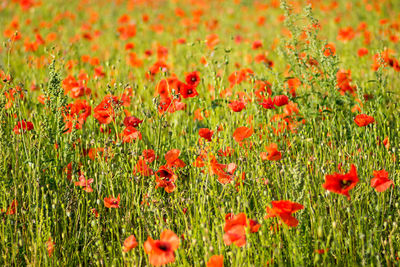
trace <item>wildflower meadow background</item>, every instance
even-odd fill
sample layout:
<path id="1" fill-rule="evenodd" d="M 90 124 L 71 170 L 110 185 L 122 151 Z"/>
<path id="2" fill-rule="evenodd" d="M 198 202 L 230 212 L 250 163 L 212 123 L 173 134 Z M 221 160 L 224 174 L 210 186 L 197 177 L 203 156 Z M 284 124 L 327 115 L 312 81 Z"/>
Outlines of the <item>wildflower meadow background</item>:
<path id="1" fill-rule="evenodd" d="M 398 266 L 400 254 L 399 132 L 400 128 L 400 2 L 395 0 L 120 0 L 0 0 L 0 266 L 276 266 Z"/>

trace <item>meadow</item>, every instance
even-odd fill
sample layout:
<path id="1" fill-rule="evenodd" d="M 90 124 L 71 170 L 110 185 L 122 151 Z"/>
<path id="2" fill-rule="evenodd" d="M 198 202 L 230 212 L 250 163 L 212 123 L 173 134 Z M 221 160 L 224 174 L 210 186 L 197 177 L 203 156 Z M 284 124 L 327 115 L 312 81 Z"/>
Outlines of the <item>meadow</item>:
<path id="1" fill-rule="evenodd" d="M 395 0 L 88 0 L 0 0 L 0 266 L 398 266 L 400 262 L 399 156 L 400 130 L 400 3 Z"/>

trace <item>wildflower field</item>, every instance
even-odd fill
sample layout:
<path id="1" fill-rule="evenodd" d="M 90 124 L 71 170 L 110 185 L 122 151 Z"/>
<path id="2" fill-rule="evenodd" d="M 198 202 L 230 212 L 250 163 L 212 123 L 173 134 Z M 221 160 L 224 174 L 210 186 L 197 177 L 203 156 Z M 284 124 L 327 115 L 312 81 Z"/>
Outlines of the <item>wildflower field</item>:
<path id="1" fill-rule="evenodd" d="M 359 266 L 398 266 L 400 262 L 399 156 L 400 128 L 400 2 L 396 0 L 113 0 L 0 0 L 0 266 Z"/>

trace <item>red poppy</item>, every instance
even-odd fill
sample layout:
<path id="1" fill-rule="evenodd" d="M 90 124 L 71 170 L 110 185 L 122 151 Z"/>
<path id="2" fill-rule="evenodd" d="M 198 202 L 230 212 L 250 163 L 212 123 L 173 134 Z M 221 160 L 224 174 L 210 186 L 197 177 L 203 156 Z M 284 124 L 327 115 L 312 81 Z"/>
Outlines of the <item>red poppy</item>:
<path id="1" fill-rule="evenodd" d="M 352 80 L 351 75 L 351 71 L 349 70 L 339 70 L 336 75 L 337 77 L 337 85 L 339 89 L 339 92 L 343 95 L 346 93 L 344 92 L 348 92 L 353 95 L 355 94 L 356 86 L 349 85 Z"/>
<path id="2" fill-rule="evenodd" d="M 327 58 L 328 57 L 332 55 L 334 56 L 336 53 L 336 49 L 334 44 L 333 43 L 329 43 L 325 45 L 324 54 Z"/>
<path id="3" fill-rule="evenodd" d="M 107 124 L 111 123 L 114 118 L 115 114 L 114 110 L 113 105 L 115 105 L 119 102 L 117 98 L 118 97 L 110 96 L 105 96 L 103 100 L 94 110 L 94 114 L 93 116 L 97 119 L 100 124 Z"/>
<path id="4" fill-rule="evenodd" d="M 176 174 L 169 168 L 166 166 L 161 166 L 157 172 L 155 173 L 156 181 L 156 188 L 160 188 L 158 187 L 164 188 L 165 192 L 170 193 L 171 193 L 175 190 L 176 186 L 175 187 L 175 182 L 177 178 Z"/>
<path id="5" fill-rule="evenodd" d="M 137 129 L 131 126 L 129 126 L 125 128 L 122 134 L 123 136 L 123 141 L 124 143 L 128 143 L 132 142 L 132 141 L 137 139 L 142 140 L 142 136 L 141 132 L 137 130 Z"/>
<path id="6" fill-rule="evenodd" d="M 326 253 L 328 250 L 328 248 L 324 249 L 318 249 L 314 250 L 315 253 L 322 254 Z"/>
<path id="7" fill-rule="evenodd" d="M 233 163 L 227 164 L 222 164 L 218 163 L 218 162 L 214 156 L 211 156 L 210 164 L 209 166 L 211 175 L 212 174 L 214 174 L 218 176 L 218 181 L 222 184 L 226 184 L 232 182 L 234 177 L 233 174 L 235 171 L 237 166 Z"/>
<path id="8" fill-rule="evenodd" d="M 219 43 L 219 38 L 217 34 L 211 34 L 206 37 L 206 43 L 207 47 L 211 50 Z"/>
<path id="9" fill-rule="evenodd" d="M 207 267 L 223 267 L 223 262 L 224 258 L 223 255 L 212 255 L 214 256 L 210 257 L 209 261 L 207 263 Z"/>
<path id="10" fill-rule="evenodd" d="M 356 168 L 352 163 L 351 167 L 350 172 L 345 174 L 341 174 L 335 173 L 332 175 L 327 175 L 325 178 L 325 182 L 323 185 L 324 188 L 329 191 L 347 196 L 348 199 L 350 199 L 349 191 L 353 188 L 355 187 L 359 180 L 358 177 Z"/>
<path id="11" fill-rule="evenodd" d="M 285 95 L 278 95 L 274 97 L 273 102 L 276 106 L 283 106 L 288 104 L 289 100 L 289 98 Z"/>
<path id="12" fill-rule="evenodd" d="M 200 137 L 204 138 L 205 139 L 210 142 L 212 138 L 214 132 L 207 128 L 201 128 L 200 130 L 199 128 L 199 133 Z"/>
<path id="13" fill-rule="evenodd" d="M 90 184 L 95 180 L 91 179 L 86 180 L 84 175 L 82 174 L 81 174 L 78 182 L 75 182 L 75 186 L 79 186 L 82 187 L 83 190 L 89 193 L 92 192 L 93 192 L 93 190 Z"/>
<path id="14" fill-rule="evenodd" d="M 264 107 L 262 108 L 269 109 L 275 109 L 275 105 L 274 102 L 270 96 L 268 99 L 264 98 L 263 100 L 264 101 L 259 104 L 262 106 Z"/>
<path id="15" fill-rule="evenodd" d="M 388 179 L 388 172 L 384 170 L 379 170 L 381 171 L 373 171 L 374 178 L 371 179 L 371 186 L 374 187 L 377 192 L 383 192 L 385 191 L 392 186 L 394 187 L 394 183 L 392 180 Z"/>
<path id="16" fill-rule="evenodd" d="M 251 233 L 255 233 L 258 232 L 258 231 L 261 226 L 262 225 L 258 223 L 258 221 L 250 219 L 249 218 L 249 223 L 250 231 Z"/>
<path id="17" fill-rule="evenodd" d="M 249 128 L 245 126 L 241 126 L 243 127 L 239 127 L 234 131 L 233 135 L 233 139 L 234 137 L 235 141 L 240 143 L 241 142 L 245 139 L 250 137 L 253 133 L 254 132 L 253 127 Z"/>
<path id="18" fill-rule="evenodd" d="M 143 150 L 142 155 L 146 162 L 150 163 L 154 161 L 156 158 L 155 151 L 152 149 L 146 149 L 148 150 Z"/>
<path id="19" fill-rule="evenodd" d="M 295 78 L 291 78 L 286 81 L 286 83 L 287 87 L 290 93 L 293 97 L 296 97 L 296 91 L 298 87 L 302 84 L 300 80 L 301 79 Z"/>
<path id="20" fill-rule="evenodd" d="M 253 50 L 260 48 L 262 48 L 263 45 L 261 40 L 258 40 L 254 41 L 252 45 L 252 49 L 255 49 Z"/>
<path id="21" fill-rule="evenodd" d="M 132 235 L 125 239 L 125 240 L 123 244 L 123 250 L 124 252 L 128 252 L 137 246 L 138 244 L 134 235 Z"/>
<path id="22" fill-rule="evenodd" d="M 196 86 L 200 83 L 200 79 L 199 72 L 195 71 L 193 72 L 192 72 L 186 75 L 185 79 L 186 83 L 192 87 L 198 87 Z"/>
<path id="23" fill-rule="evenodd" d="M 126 116 L 123 122 L 126 127 L 130 127 L 129 126 L 133 127 L 137 127 L 144 121 L 142 120 L 141 120 L 133 116 L 128 116 L 127 118 Z"/>
<path id="24" fill-rule="evenodd" d="M 360 114 L 356 116 L 354 120 L 356 124 L 360 127 L 363 127 L 368 125 L 374 122 L 376 122 L 375 121 L 374 117 L 366 115 L 367 114 Z"/>
<path id="25" fill-rule="evenodd" d="M 14 133 L 16 134 L 20 134 L 24 132 L 32 130 L 34 128 L 33 123 L 28 121 L 22 120 L 23 121 L 19 121 L 17 124 L 13 129 Z M 22 130 L 22 131 L 19 130 L 23 129 Z"/>
<path id="26" fill-rule="evenodd" d="M 280 160 L 282 156 L 280 151 L 278 151 L 278 147 L 277 144 L 273 143 L 271 143 L 266 149 L 268 153 L 267 157 L 266 158 L 271 161 L 275 161 Z"/>
<path id="27" fill-rule="evenodd" d="M 159 105 L 158 108 L 159 113 L 161 114 L 165 113 L 168 109 L 170 109 L 172 103 L 172 99 L 169 96 L 165 97 L 162 96 L 160 99 Z"/>
<path id="28" fill-rule="evenodd" d="M 179 91 L 183 98 L 190 98 L 194 97 L 198 95 L 198 92 L 197 92 L 195 87 L 194 87 L 190 85 L 184 84 L 180 87 L 180 89 Z"/>
<path id="29" fill-rule="evenodd" d="M 390 148 L 390 142 L 388 137 L 384 137 L 386 138 L 382 141 L 383 146 L 384 145 L 387 150 L 391 149 Z"/>
<path id="30" fill-rule="evenodd" d="M 52 255 L 54 251 L 54 247 L 55 243 L 53 242 L 51 237 L 49 237 L 48 241 L 46 243 L 47 250 L 49 257 L 52 257 Z"/>
<path id="31" fill-rule="evenodd" d="M 6 215 L 13 215 L 15 214 L 17 209 L 18 203 L 16 199 L 14 199 L 11 203 L 11 205 L 7 208 Z M 3 208 L 1 211 L 2 212 L 4 212 Z"/>
<path id="32" fill-rule="evenodd" d="M 240 101 L 233 101 L 229 104 L 229 108 L 230 107 L 232 111 L 237 112 L 239 112 L 246 108 L 246 106 L 244 102 Z"/>
<path id="33" fill-rule="evenodd" d="M 231 245 L 232 243 L 239 247 L 245 246 L 246 242 L 246 234 L 245 227 L 247 227 L 247 219 L 245 214 L 244 213 L 240 213 L 234 216 L 233 214 L 228 214 L 225 219 L 224 234 L 223 238 L 225 245 Z"/>
<path id="34" fill-rule="evenodd" d="M 117 198 L 116 198 L 112 196 L 111 196 L 108 198 L 104 198 L 104 203 L 105 207 L 110 208 L 119 208 L 120 198 L 120 193 Z"/>
<path id="35" fill-rule="evenodd" d="M 171 149 L 165 154 L 165 158 L 167 162 L 166 166 L 173 168 L 182 168 L 186 166 L 186 165 L 180 158 L 179 160 L 180 150 L 178 149 Z"/>
<path id="36" fill-rule="evenodd" d="M 356 33 L 352 27 L 350 26 L 347 27 L 339 29 L 339 32 L 337 38 L 339 40 L 345 42 L 352 40 L 355 37 Z"/>
<path id="37" fill-rule="evenodd" d="M 357 53 L 359 57 L 362 57 L 368 54 L 368 49 L 364 47 L 359 49 L 358 49 Z"/>
<path id="38" fill-rule="evenodd" d="M 272 208 L 266 207 L 267 214 L 266 218 L 277 217 L 278 217 L 286 224 L 291 227 L 295 227 L 298 225 L 298 221 L 294 216 L 293 218 L 292 213 L 294 213 L 300 210 L 304 209 L 304 206 L 298 203 L 287 200 L 283 200 L 279 201 L 273 201 L 271 202 L 272 206 Z"/>
<path id="39" fill-rule="evenodd" d="M 96 218 L 100 217 L 99 216 L 99 215 L 98 211 L 94 208 L 92 208 L 91 211 Z"/>
<path id="40" fill-rule="evenodd" d="M 161 235 L 159 240 L 153 240 L 150 236 L 144 244 L 145 253 L 149 255 L 149 260 L 151 265 L 157 266 L 161 266 L 175 261 L 175 251 L 179 246 L 180 242 L 179 238 L 173 231 L 169 230 L 164 230 Z"/>
<path id="41" fill-rule="evenodd" d="M 66 131 L 66 133 L 71 133 L 73 128 L 77 129 L 81 129 L 84 124 L 91 113 L 91 107 L 87 102 L 86 100 L 77 99 L 74 103 L 70 103 L 67 107 L 67 109 L 65 113 L 64 114 L 63 112 Z"/>

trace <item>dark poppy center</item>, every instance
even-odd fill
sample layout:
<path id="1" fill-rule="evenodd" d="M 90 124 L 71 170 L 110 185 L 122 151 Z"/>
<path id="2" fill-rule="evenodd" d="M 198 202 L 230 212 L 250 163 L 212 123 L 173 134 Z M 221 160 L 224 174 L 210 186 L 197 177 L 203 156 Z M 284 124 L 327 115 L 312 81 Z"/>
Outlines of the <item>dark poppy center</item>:
<path id="1" fill-rule="evenodd" d="M 195 82 L 197 80 L 196 77 L 192 77 L 191 80 L 193 82 Z"/>
<path id="2" fill-rule="evenodd" d="M 188 92 L 188 94 L 192 94 L 193 91 L 190 89 L 186 92 Z"/>
<path id="3" fill-rule="evenodd" d="M 170 244 L 166 242 L 159 242 L 157 245 L 157 247 L 161 250 L 166 252 L 170 250 Z"/>
<path id="4" fill-rule="evenodd" d="M 164 170 L 160 170 L 159 173 L 160 177 L 167 178 L 169 178 L 171 175 L 168 171 Z"/>
<path id="5" fill-rule="evenodd" d="M 346 188 L 350 186 L 351 185 L 351 181 L 347 180 L 341 180 L 340 184 L 341 182 L 341 188 Z"/>

